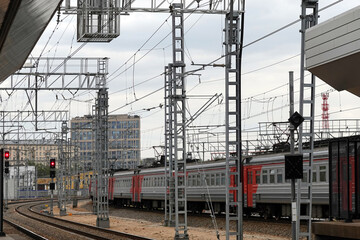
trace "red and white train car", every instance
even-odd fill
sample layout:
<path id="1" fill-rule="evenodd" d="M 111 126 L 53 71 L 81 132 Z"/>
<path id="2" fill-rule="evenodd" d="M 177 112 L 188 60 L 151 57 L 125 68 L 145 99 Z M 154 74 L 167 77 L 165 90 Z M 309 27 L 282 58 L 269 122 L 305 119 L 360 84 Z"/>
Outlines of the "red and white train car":
<path id="1" fill-rule="evenodd" d="M 243 170 L 243 179 L 244 213 L 249 214 L 257 213 L 265 218 L 272 217 L 291 216 L 291 193 L 290 180 L 285 180 L 284 153 L 270 154 L 248 157 L 244 159 Z M 109 197 L 110 201 L 117 205 L 144 207 L 151 209 L 164 208 L 165 184 L 165 172 L 163 167 L 158 168 L 151 168 L 132 171 L 121 171 L 116 173 L 110 178 L 109 191 Z M 211 200 L 214 211 L 218 213 L 225 211 L 225 161 L 221 160 L 201 163 L 197 163 L 187 164 L 187 191 L 188 211 L 199 212 L 208 208 L 207 201 Z M 329 182 L 328 151 L 326 147 L 322 149 L 316 149 L 314 153 L 313 173 L 313 217 L 323 218 L 328 216 L 329 212 Z M 303 181 L 309 177 L 305 171 Z M 308 161 L 308 157 L 304 154 L 304 161 Z M 306 195 L 305 190 L 302 194 Z"/>

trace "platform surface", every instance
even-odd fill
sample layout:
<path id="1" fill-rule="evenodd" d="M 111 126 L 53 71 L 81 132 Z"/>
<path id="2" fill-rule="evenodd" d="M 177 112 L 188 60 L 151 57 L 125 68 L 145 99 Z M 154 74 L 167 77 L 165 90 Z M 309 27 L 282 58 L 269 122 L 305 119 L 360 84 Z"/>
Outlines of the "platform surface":
<path id="1" fill-rule="evenodd" d="M 320 222 L 313 222 L 312 225 L 312 233 L 316 236 L 322 237 L 326 237 L 338 239 L 360 239 L 360 220 L 355 220 L 351 223 L 346 223 L 343 221 Z M 318 238 L 318 239 L 322 239 L 323 238 Z"/>

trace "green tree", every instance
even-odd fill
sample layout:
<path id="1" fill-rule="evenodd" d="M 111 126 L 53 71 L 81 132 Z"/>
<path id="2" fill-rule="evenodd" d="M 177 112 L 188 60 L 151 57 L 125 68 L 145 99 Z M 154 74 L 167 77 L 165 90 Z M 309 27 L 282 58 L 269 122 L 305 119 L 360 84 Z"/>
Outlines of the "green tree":
<path id="1" fill-rule="evenodd" d="M 38 177 L 41 178 L 48 178 L 50 175 L 50 167 L 46 165 L 40 164 L 35 164 L 37 171 Z"/>

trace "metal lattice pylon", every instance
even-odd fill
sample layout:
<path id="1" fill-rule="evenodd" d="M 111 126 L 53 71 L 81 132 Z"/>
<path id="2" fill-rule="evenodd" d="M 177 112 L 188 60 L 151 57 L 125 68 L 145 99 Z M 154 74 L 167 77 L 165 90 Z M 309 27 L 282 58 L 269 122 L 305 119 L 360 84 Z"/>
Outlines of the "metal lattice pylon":
<path id="1" fill-rule="evenodd" d="M 66 214 L 66 174 L 67 152 L 67 135 L 68 131 L 67 122 L 63 120 L 62 124 L 61 133 L 61 139 L 58 140 L 58 148 L 59 164 L 57 181 L 58 199 L 58 203 L 60 211 L 60 216 L 65 216 Z"/>
<path id="2" fill-rule="evenodd" d="M 225 134 L 226 138 L 226 210 L 226 240 L 230 239 L 230 236 L 234 236 L 238 239 L 243 239 L 242 226 L 243 210 L 241 160 L 241 90 L 240 71 L 242 39 L 242 32 L 243 12 L 241 13 L 230 11 L 230 13 L 226 15 L 225 28 L 225 62 L 226 66 L 225 79 L 225 106 L 226 110 L 225 121 L 226 130 Z M 230 222 L 235 222 L 235 230 L 230 230 Z"/>
<path id="3" fill-rule="evenodd" d="M 73 176 L 75 177 L 74 180 L 74 185 L 72 197 L 73 197 L 73 208 L 77 207 L 78 205 L 77 193 L 79 189 L 80 181 L 79 162 L 79 138 L 76 136 L 78 135 L 78 131 L 76 131 L 75 134 L 76 137 L 71 139 L 73 139 L 74 140 L 69 142 L 71 142 L 71 145 L 70 146 L 73 153 L 73 163 L 74 171 Z M 70 171 L 72 168 L 71 166 L 71 168 Z"/>
<path id="4" fill-rule="evenodd" d="M 311 239 L 311 224 L 312 202 L 312 177 L 314 138 L 314 119 L 315 97 L 315 77 L 312 73 L 310 80 L 305 81 L 304 73 L 305 45 L 305 30 L 308 28 L 317 24 L 318 16 L 318 0 L 302 0 L 301 27 L 301 50 L 300 73 L 300 114 L 305 118 L 304 122 L 299 129 L 299 154 L 306 153 L 308 156 L 309 162 L 304 162 L 303 167 L 306 179 L 305 183 L 300 180 L 297 180 L 297 190 L 296 197 L 297 201 L 296 206 L 296 239 L 303 237 L 305 237 L 309 240 Z M 300 221 L 306 222 L 306 227 L 305 231 L 301 232 L 300 225 Z M 307 121 L 309 127 L 305 129 L 303 126 Z M 307 14 L 307 10 L 312 11 L 311 14 Z M 301 211 L 301 206 L 303 207 L 305 211 Z M 309 96 L 304 96 L 306 92 Z M 308 146 L 304 149 L 305 144 Z"/>
<path id="5" fill-rule="evenodd" d="M 173 173 L 174 173 L 174 136 L 174 122 L 173 115 L 174 111 L 173 106 L 174 108 L 172 93 L 172 69 L 174 65 L 170 64 L 165 67 L 165 115 L 165 147 L 164 151 L 165 159 L 165 176 L 166 180 L 165 195 L 165 226 L 170 226 L 174 227 L 175 225 L 175 181 Z"/>
<path id="6" fill-rule="evenodd" d="M 185 71 L 184 52 L 184 22 L 182 10 L 183 6 L 182 4 L 172 4 L 171 10 L 172 18 L 172 35 L 173 55 L 171 86 L 170 103 L 172 111 L 171 116 L 172 114 L 173 127 L 171 133 L 171 140 L 173 141 L 172 152 L 170 156 L 170 161 L 173 161 L 172 169 L 170 174 L 174 174 L 175 210 L 175 235 L 174 239 L 188 239 L 187 226 L 187 200 L 186 187 L 187 183 L 186 178 L 186 156 L 185 113 L 185 101 L 186 97 L 185 90 L 185 79 L 184 75 Z"/>
<path id="7" fill-rule="evenodd" d="M 109 217 L 108 192 L 109 171 L 108 148 L 108 93 L 106 88 L 99 90 L 94 109 L 93 117 L 94 117 L 93 125 L 93 129 L 95 134 L 95 151 L 93 155 L 94 159 L 95 166 L 93 166 L 94 175 L 96 180 L 96 203 L 97 223 L 97 227 L 110 228 Z"/>

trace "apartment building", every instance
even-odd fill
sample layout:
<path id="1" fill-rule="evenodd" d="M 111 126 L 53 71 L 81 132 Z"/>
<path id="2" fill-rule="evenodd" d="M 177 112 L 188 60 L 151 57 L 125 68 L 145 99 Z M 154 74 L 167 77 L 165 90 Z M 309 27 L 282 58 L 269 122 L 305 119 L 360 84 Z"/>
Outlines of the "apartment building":
<path id="1" fill-rule="evenodd" d="M 121 114 L 117 115 L 108 115 L 108 135 L 109 139 L 108 146 L 108 158 L 115 169 L 128 168 L 130 169 L 135 167 L 140 164 L 141 155 L 140 152 L 140 117 L 136 115 L 133 116 L 125 114 Z M 93 121 L 92 115 L 87 115 L 82 117 L 76 117 L 71 120 L 71 129 L 70 129 L 72 141 L 76 142 L 79 147 L 79 159 L 84 162 L 88 168 L 90 168 L 94 151 Z"/>

